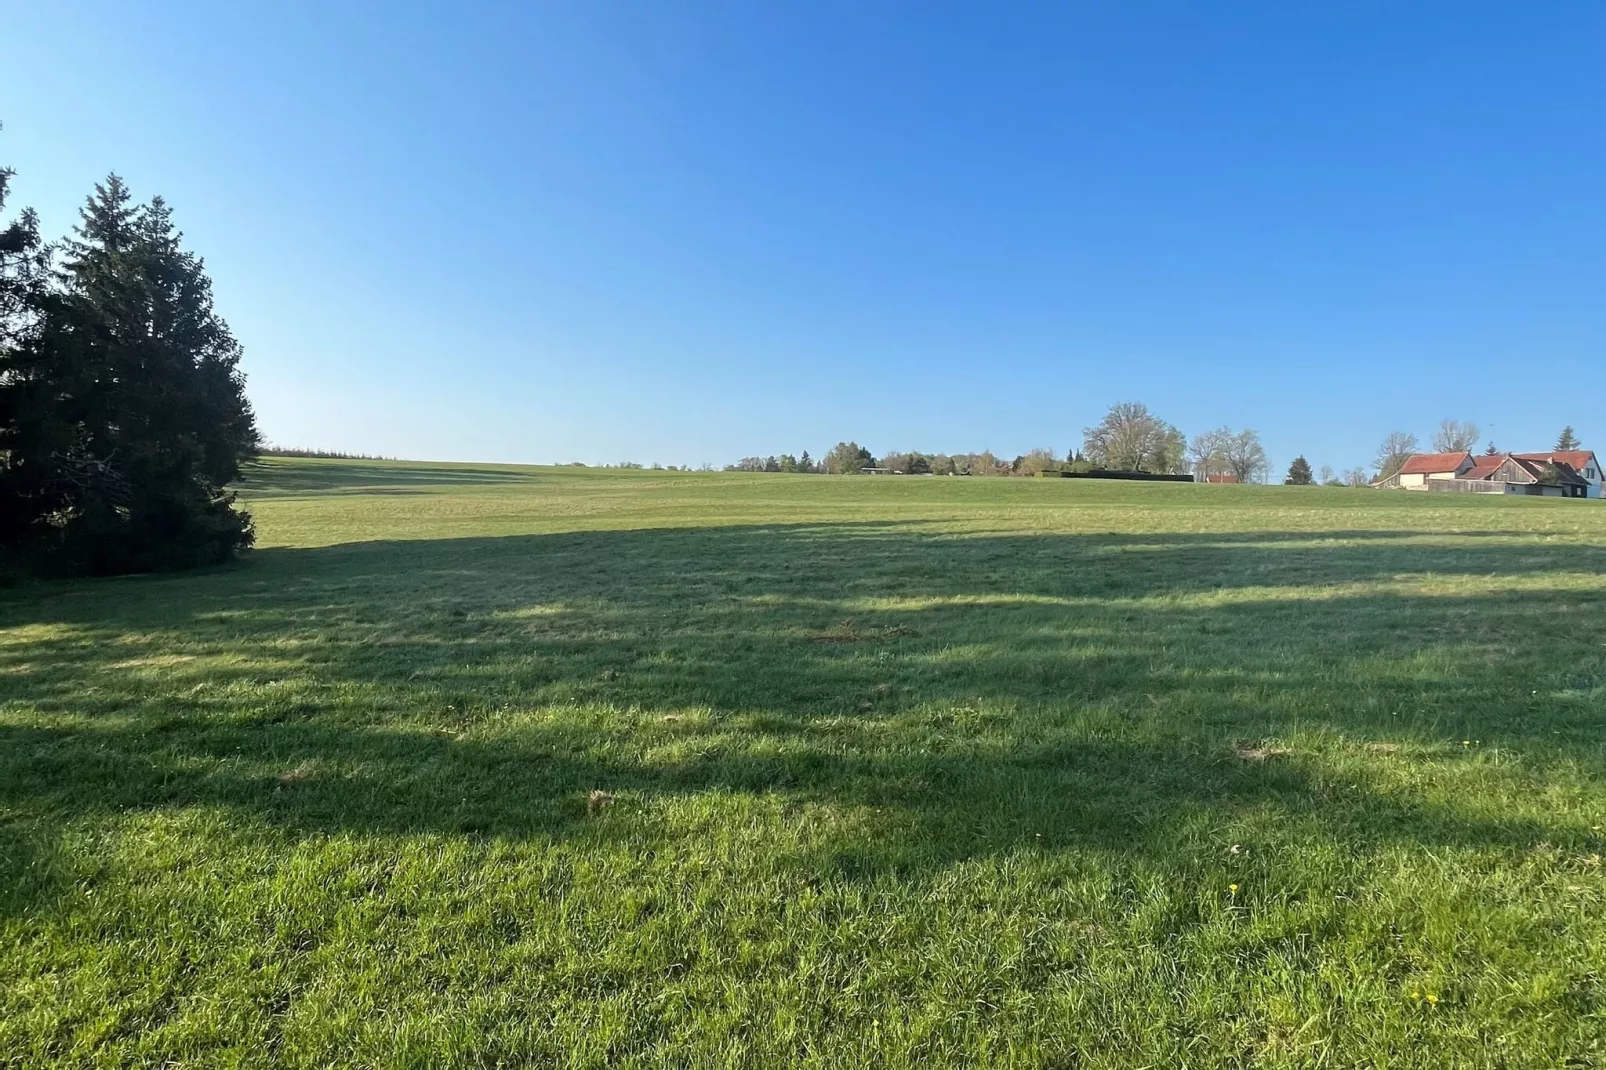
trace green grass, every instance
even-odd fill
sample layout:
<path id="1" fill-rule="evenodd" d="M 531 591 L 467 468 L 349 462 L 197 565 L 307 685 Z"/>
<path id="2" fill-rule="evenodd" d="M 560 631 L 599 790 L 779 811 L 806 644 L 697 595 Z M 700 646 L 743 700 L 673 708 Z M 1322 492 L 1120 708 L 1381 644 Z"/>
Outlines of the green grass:
<path id="1" fill-rule="evenodd" d="M 1606 1067 L 1606 504 L 1317 489 L 1098 484 L 1066 480 L 848 479 L 282 460 L 261 465 L 244 485 L 261 543 L 244 565 L 198 574 L 47 585 L 0 592 L 0 1060 L 18 1066 L 439 1066 Z"/>

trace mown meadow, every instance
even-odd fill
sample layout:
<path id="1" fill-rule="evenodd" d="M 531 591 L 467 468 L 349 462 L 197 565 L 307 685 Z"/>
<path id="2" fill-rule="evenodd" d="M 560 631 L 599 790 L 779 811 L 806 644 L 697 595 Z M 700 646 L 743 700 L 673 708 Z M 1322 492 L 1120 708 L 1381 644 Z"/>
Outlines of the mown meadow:
<path id="1" fill-rule="evenodd" d="M 274 459 L 254 467 L 240 490 L 258 525 L 258 548 L 241 564 L 198 573 L 23 586 L 0 592 L 0 1064 L 23 1066 L 1593 1067 L 1606 1060 L 1606 504 L 1323 489 L 1106 484 L 1093 481 L 735 475 Z"/>

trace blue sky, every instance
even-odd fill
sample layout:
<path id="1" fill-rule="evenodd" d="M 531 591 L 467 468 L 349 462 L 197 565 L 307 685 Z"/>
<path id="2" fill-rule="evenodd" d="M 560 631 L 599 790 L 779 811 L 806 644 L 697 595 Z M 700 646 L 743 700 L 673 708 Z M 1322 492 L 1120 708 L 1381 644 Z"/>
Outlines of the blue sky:
<path id="1" fill-rule="evenodd" d="M 1111 402 L 1139 399 L 1189 433 L 1224 424 L 1258 428 L 1280 470 L 1296 452 L 1338 469 L 1368 462 L 1388 430 L 1430 431 L 1445 416 L 1475 421 L 1503 448 L 1547 448 L 1566 422 L 1591 446 L 1606 446 L 1606 12 L 1599 2 L 918 4 L 881 2 L 567 3 L 0 3 L 7 61 L 0 69 L 0 160 L 18 169 L 14 205 L 33 204 L 50 234 L 64 233 L 93 181 L 115 169 L 142 195 L 163 193 L 214 277 L 220 308 L 246 347 L 250 392 L 271 441 L 431 459 L 695 463 L 859 441 L 875 450 L 1068 449 Z"/>

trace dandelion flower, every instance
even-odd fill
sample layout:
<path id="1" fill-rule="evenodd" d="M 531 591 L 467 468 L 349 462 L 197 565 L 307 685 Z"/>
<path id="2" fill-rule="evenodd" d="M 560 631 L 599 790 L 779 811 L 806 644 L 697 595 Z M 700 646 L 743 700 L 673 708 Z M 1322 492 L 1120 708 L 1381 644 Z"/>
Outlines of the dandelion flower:
<path id="1" fill-rule="evenodd" d="M 1239 889 L 1239 884 L 1233 883 L 1229 885 L 1229 894 L 1235 894 Z"/>
<path id="2" fill-rule="evenodd" d="M 1439 997 L 1435 994 L 1431 993 L 1427 993 L 1424 998 L 1430 1004 L 1435 1004 L 1439 1001 Z"/>

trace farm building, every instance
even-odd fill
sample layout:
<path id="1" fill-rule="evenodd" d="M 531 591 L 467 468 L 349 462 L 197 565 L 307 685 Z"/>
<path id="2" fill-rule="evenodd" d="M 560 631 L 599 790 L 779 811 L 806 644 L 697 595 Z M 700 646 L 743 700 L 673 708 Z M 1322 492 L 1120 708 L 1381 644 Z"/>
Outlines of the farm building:
<path id="1" fill-rule="evenodd" d="M 1579 498 L 1600 496 L 1600 469 L 1591 452 L 1568 453 L 1585 464 L 1582 471 L 1559 454 L 1494 454 L 1475 457 L 1468 452 L 1445 454 L 1421 454 L 1410 457 L 1397 473 L 1373 484 L 1377 488 L 1470 493 L 1513 494 Z"/>
<path id="2" fill-rule="evenodd" d="M 1236 475 L 1228 474 L 1210 474 L 1203 477 L 1203 482 L 1211 484 L 1238 484 L 1240 481 Z"/>
<path id="3" fill-rule="evenodd" d="M 1514 454 L 1519 460 L 1543 463 L 1554 462 L 1566 464 L 1581 476 L 1588 485 L 1587 497 L 1599 499 L 1606 495 L 1606 474 L 1592 450 L 1573 450 Z"/>
<path id="4" fill-rule="evenodd" d="M 1398 472 L 1376 485 L 1402 489 L 1426 489 L 1428 480 L 1446 480 L 1458 478 L 1473 466 L 1474 462 L 1470 452 L 1463 451 L 1458 453 L 1418 454 L 1408 458 Z"/>

